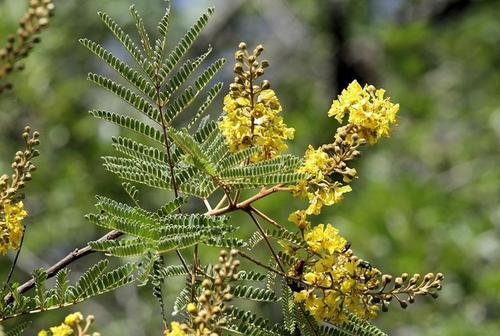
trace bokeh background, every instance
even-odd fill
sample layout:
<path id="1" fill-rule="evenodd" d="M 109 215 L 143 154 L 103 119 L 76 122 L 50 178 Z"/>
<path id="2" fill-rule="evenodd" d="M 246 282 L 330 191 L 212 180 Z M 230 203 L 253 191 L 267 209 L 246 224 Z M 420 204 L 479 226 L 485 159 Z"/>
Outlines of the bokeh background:
<path id="1" fill-rule="evenodd" d="M 205 8 L 212 5 L 216 7 L 215 17 L 192 51 L 200 52 L 210 43 L 216 48 L 213 57 L 226 56 L 229 61 L 219 78 L 231 81 L 232 53 L 239 41 L 244 40 L 251 46 L 261 42 L 266 48 L 264 55 L 272 63 L 267 76 L 280 97 L 288 125 L 296 127 L 296 138 L 290 145 L 290 151 L 301 155 L 308 144 L 319 145 L 331 140 L 338 124 L 325 114 L 333 98 L 353 79 L 385 88 L 392 99 L 401 105 L 399 124 L 390 138 L 363 150 L 363 157 L 357 164 L 360 178 L 353 183 L 353 190 L 340 205 L 328 209 L 318 221 L 330 221 L 351 241 L 356 253 L 388 273 L 441 271 L 447 276 L 439 299 L 421 298 L 404 312 L 394 305 L 388 314 L 382 314 L 374 323 L 392 335 L 498 335 L 500 331 L 500 41 L 500 1 L 442 0 L 288 0 L 173 0 L 173 21 L 171 41 L 177 40 Z M 100 157 L 112 153 L 109 138 L 120 130 L 89 117 L 87 110 L 97 107 L 120 111 L 126 107 L 109 94 L 92 86 L 85 79 L 87 71 L 110 71 L 76 41 L 81 36 L 100 41 L 119 55 L 127 57 L 95 14 L 99 10 L 106 11 L 133 33 L 134 29 L 128 12 L 129 0 L 55 0 L 57 11 L 50 28 L 43 33 L 43 42 L 26 62 L 26 70 L 14 76 L 15 90 L 0 97 L 0 171 L 8 172 L 10 159 L 21 143 L 18 133 L 27 122 L 42 133 L 41 157 L 37 161 L 39 169 L 28 189 L 27 205 L 30 212 L 26 242 L 14 279 L 22 283 L 34 268 L 48 266 L 76 247 L 104 233 L 84 220 L 84 214 L 92 211 L 95 193 L 125 200 L 119 181 L 101 167 Z M 97 315 L 96 327 L 104 335 L 159 335 L 160 321 L 155 303 L 148 289 L 130 286 L 72 308 Z M 0 0 L 0 41 L 16 27 L 16 19 L 24 10 L 26 1 Z M 259 203 L 260 207 L 284 222 L 292 208 L 304 205 L 283 195 Z M 153 30 L 162 12 L 163 0 L 142 0 L 136 4 Z M 38 315 L 29 336 L 41 328 L 58 323 L 69 310 Z M 71 266 L 74 276 L 99 257 L 92 256 Z M 0 277 L 5 278 L 12 254 L 0 259 Z M 169 283 L 165 290 L 170 301 L 175 295 L 178 285 Z M 222 95 L 211 108 L 214 116 L 221 112 Z M 146 194 L 152 203 L 168 195 Z M 261 311 L 272 315 L 272 309 L 263 307 Z"/>

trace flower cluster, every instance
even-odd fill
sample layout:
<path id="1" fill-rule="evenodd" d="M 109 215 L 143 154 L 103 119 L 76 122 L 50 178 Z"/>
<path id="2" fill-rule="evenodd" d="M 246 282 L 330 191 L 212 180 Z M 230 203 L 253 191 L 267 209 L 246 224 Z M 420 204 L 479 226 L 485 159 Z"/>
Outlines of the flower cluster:
<path id="1" fill-rule="evenodd" d="M 321 224 L 306 232 L 304 237 L 307 244 L 307 251 L 312 257 L 306 261 L 301 279 L 306 287 L 295 293 L 295 301 L 305 304 L 306 309 L 318 320 L 339 323 L 343 321 L 348 317 L 348 313 L 354 314 L 361 318 L 371 318 L 375 317 L 379 309 L 369 292 L 380 284 L 380 272 L 367 263 L 353 256 L 348 243 L 331 224 Z"/>
<path id="2" fill-rule="evenodd" d="M 348 114 L 348 123 L 357 127 L 357 134 L 372 144 L 376 143 L 381 136 L 389 136 L 390 125 L 396 122 L 396 115 L 399 109 L 399 104 L 392 103 L 389 98 L 384 98 L 385 90 L 381 89 L 377 89 L 372 85 L 365 85 L 363 88 L 355 79 L 347 88 L 342 91 L 337 100 L 334 100 L 328 113 L 329 116 L 334 116 L 341 124 L 346 114 Z"/>
<path id="3" fill-rule="evenodd" d="M 187 324 L 183 323 L 182 324 L 176 321 L 172 321 L 171 324 L 170 328 L 166 330 L 165 331 L 163 335 L 166 336 L 184 336 L 189 335 L 189 328 Z"/>
<path id="4" fill-rule="evenodd" d="M 363 88 L 354 80 L 333 103 L 328 115 L 336 117 L 339 122 L 343 121 L 345 114 L 349 115 L 348 124 L 337 129 L 333 143 L 323 145 L 316 149 L 310 145 L 304 154 L 304 164 L 298 171 L 306 174 L 307 178 L 298 182 L 292 190 L 292 195 L 309 199 L 309 208 L 291 214 L 289 219 L 303 229 L 308 225 L 307 215 L 318 215 L 324 206 L 328 206 L 341 202 L 344 194 L 352 190 L 349 184 L 357 175 L 357 170 L 348 166 L 348 162 L 360 156 L 359 147 L 367 142 L 374 143 L 382 136 L 389 136 L 389 126 L 396 121 L 396 114 L 399 108 L 399 104 L 394 104 L 387 98 L 383 98 L 385 90 L 373 88 L 372 84 Z"/>
<path id="5" fill-rule="evenodd" d="M 37 336 L 68 336 L 72 335 L 79 336 L 100 336 L 100 334 L 96 332 L 88 334 L 90 326 L 94 320 L 94 316 L 90 315 L 84 320 L 83 316 L 80 312 L 76 312 L 68 315 L 60 325 L 52 327 L 48 330 L 42 330 L 38 332 Z M 84 321 L 85 325 L 81 326 Z"/>
<path id="6" fill-rule="evenodd" d="M 24 205 L 22 201 L 13 204 L 9 199 L 0 204 L 0 255 L 5 255 L 9 249 L 15 250 L 19 249 L 21 239 L 23 234 L 24 228 L 22 221 L 28 214 L 26 210 L 24 210 Z"/>
<path id="7" fill-rule="evenodd" d="M 385 91 L 371 86 L 361 87 L 355 80 L 333 103 L 328 115 L 336 117 L 341 124 L 345 115 L 349 115 L 347 124 L 337 129 L 333 143 L 323 145 L 316 149 L 310 145 L 304 154 L 304 162 L 298 171 L 308 176 L 296 184 L 291 190 L 294 196 L 308 198 L 309 206 L 304 210 L 298 210 L 290 214 L 289 220 L 297 225 L 301 232 L 305 242 L 303 247 L 293 247 L 284 244 L 284 252 L 293 259 L 299 258 L 299 249 L 304 248 L 306 256 L 289 269 L 290 287 L 294 292 L 295 301 L 303 305 L 316 319 L 337 324 L 343 322 L 352 314 L 364 319 L 374 318 L 381 309 L 385 311 L 389 302 L 394 298 L 403 308 L 414 301 L 416 295 L 429 295 L 436 297 L 441 286 L 442 274 L 428 274 L 419 283 L 420 275 L 415 275 L 409 281 L 407 273 L 397 278 L 391 288 L 392 275 L 384 275 L 377 269 L 354 255 L 349 244 L 331 224 L 312 226 L 307 216 L 319 214 L 324 206 L 332 205 L 341 201 L 344 194 L 351 191 L 350 183 L 357 175 L 357 170 L 348 166 L 348 162 L 360 156 L 359 147 L 367 142 L 374 144 L 381 136 L 388 136 L 390 124 L 395 122 L 399 105 L 391 103 L 389 98 L 383 98 Z M 401 298 L 404 294 L 408 299 Z"/>
<path id="8" fill-rule="evenodd" d="M 293 138 L 294 128 L 288 128 L 279 114 L 283 109 L 274 91 L 270 88 L 269 81 L 263 81 L 259 86 L 255 81 L 264 74 L 264 69 L 269 65 L 267 61 L 258 62 L 257 60 L 264 48 L 260 45 L 256 47 L 253 53 L 249 54 L 244 43 L 240 43 L 239 48 L 235 55 L 237 62 L 234 69 L 236 76 L 230 87 L 230 92 L 224 99 L 224 108 L 225 114 L 219 125 L 227 140 L 228 145 L 233 152 L 253 146 L 259 146 L 262 150 L 252 157 L 250 161 L 255 162 L 273 157 L 288 148 L 284 141 Z"/>
<path id="9" fill-rule="evenodd" d="M 311 146 L 307 148 L 304 158 L 304 164 L 299 168 L 299 172 L 305 173 L 307 177 L 303 180 L 299 181 L 292 190 L 292 194 L 297 197 L 309 198 L 309 207 L 305 210 L 300 210 L 290 216 L 290 220 L 303 229 L 307 223 L 305 219 L 306 215 L 315 215 L 319 214 L 324 206 L 329 206 L 338 203 L 343 199 L 343 195 L 352 190 L 348 184 L 357 174 L 356 170 L 347 166 L 347 162 L 359 156 L 358 147 L 364 144 L 364 140 L 359 138 L 356 133 L 351 133 L 352 128 L 342 127 L 337 130 L 334 143 L 330 144 L 324 145 L 316 149 Z M 303 221 L 296 221 L 297 216 Z"/>
<path id="10" fill-rule="evenodd" d="M 6 174 L 0 176 L 0 255 L 5 255 L 8 250 L 18 250 L 24 230 L 22 220 L 29 214 L 24 209 L 24 204 L 20 200 L 25 196 L 21 193 L 27 181 L 31 180 L 31 174 L 36 168 L 31 160 L 39 154 L 35 148 L 39 143 L 39 135 L 36 131 L 32 133 L 30 128 L 26 127 L 22 135 L 26 144 L 25 150 L 16 152 L 14 159 L 11 166 L 14 171 L 10 179 Z"/>
<path id="11" fill-rule="evenodd" d="M 236 258 L 238 251 L 232 249 L 230 253 L 222 249 L 219 256 L 219 263 L 213 267 L 213 275 L 207 275 L 201 284 L 201 292 L 196 298 L 196 303 L 192 302 L 187 305 L 186 309 L 191 318 L 190 325 L 184 323 L 172 322 L 170 329 L 164 332 L 164 336 L 216 336 L 220 335 L 218 332 L 220 328 L 226 325 L 227 321 L 224 317 L 224 312 L 226 309 L 225 303 L 232 300 L 231 287 L 230 283 L 238 279 L 237 269 L 240 263 Z"/>
<path id="12" fill-rule="evenodd" d="M 36 43 L 39 43 L 40 39 L 38 36 L 39 32 L 48 25 L 50 17 L 54 10 L 54 5 L 52 0 L 29 0 L 29 7 L 27 11 L 20 20 L 20 24 L 16 36 L 12 35 L 8 37 L 6 46 L 0 49 L 0 79 L 12 73 L 23 69 L 23 65 L 16 65 L 17 62 L 27 56 L 33 48 Z M 0 94 L 13 86 L 9 83 L 0 83 Z"/>

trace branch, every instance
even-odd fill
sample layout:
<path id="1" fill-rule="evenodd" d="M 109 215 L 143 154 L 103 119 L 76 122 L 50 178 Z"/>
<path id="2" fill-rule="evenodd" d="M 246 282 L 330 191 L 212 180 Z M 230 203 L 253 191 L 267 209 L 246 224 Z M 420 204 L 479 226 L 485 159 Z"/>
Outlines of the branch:
<path id="1" fill-rule="evenodd" d="M 260 192 L 249 198 L 239 203 L 233 205 L 229 205 L 223 208 L 219 209 L 215 209 L 211 211 L 206 212 L 205 215 L 217 216 L 220 215 L 237 210 L 244 210 L 249 209 L 252 203 L 265 197 L 273 193 L 281 191 L 288 191 L 288 189 L 282 187 L 282 183 L 269 188 L 262 188 Z"/>
<path id="2" fill-rule="evenodd" d="M 81 258 L 85 256 L 94 252 L 89 245 L 82 248 L 76 249 L 67 255 L 48 269 L 47 270 L 47 279 L 48 279 L 54 276 L 62 269 L 68 265 Z M 99 239 L 97 240 L 100 241 L 114 240 L 123 235 L 123 233 L 116 230 L 113 230 L 108 233 Z M 27 291 L 35 286 L 35 280 L 32 278 L 17 288 L 16 290 L 21 294 Z M 4 299 L 6 304 L 12 303 L 13 297 L 11 293 L 7 294 Z"/>
<path id="3" fill-rule="evenodd" d="M 280 229 L 283 229 L 283 226 L 263 212 L 252 206 L 249 206 L 249 210 L 253 211 L 263 219 Z"/>
<path id="4" fill-rule="evenodd" d="M 262 188 L 260 192 L 249 198 L 237 204 L 220 209 L 215 209 L 211 211 L 207 211 L 204 215 L 217 216 L 239 210 L 244 210 L 249 209 L 252 203 L 273 193 L 280 191 L 286 191 L 286 189 L 280 184 L 270 188 Z M 49 279 L 56 275 L 60 270 L 83 257 L 96 252 L 87 245 L 86 247 L 78 248 L 50 267 L 47 271 L 47 279 Z M 104 241 L 117 239 L 124 234 L 116 230 L 112 230 L 97 240 L 98 241 Z M 22 294 L 33 288 L 35 284 L 34 278 L 24 283 L 17 288 L 17 291 Z M 10 293 L 4 297 L 5 304 L 9 304 L 13 302 L 13 297 Z"/>
<path id="5" fill-rule="evenodd" d="M 260 233 L 264 239 L 269 248 L 269 249 L 273 256 L 281 271 L 281 272 L 285 273 L 285 271 L 282 265 L 278 256 L 274 250 L 269 239 L 267 235 L 258 221 L 255 217 L 250 209 L 247 209 L 246 213 L 247 212 L 257 227 Z"/>

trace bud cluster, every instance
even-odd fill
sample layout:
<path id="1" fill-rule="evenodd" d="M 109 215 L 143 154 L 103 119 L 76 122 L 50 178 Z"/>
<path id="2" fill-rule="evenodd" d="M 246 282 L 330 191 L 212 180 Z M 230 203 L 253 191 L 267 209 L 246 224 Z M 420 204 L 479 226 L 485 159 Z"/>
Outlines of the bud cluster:
<path id="1" fill-rule="evenodd" d="M 365 138 L 360 138 L 356 132 L 356 127 L 339 127 L 335 136 L 335 141 L 331 144 L 327 144 L 320 147 L 328 154 L 331 159 L 329 168 L 330 172 L 326 175 L 333 177 L 334 173 L 341 176 L 343 181 L 347 183 L 356 177 L 357 173 L 356 169 L 347 166 L 347 162 L 359 157 L 361 154 L 357 147 L 365 144 L 366 142 Z"/>
<path id="2" fill-rule="evenodd" d="M 36 44 L 40 42 L 39 32 L 47 26 L 54 10 L 54 5 L 52 0 L 29 0 L 29 5 L 28 9 L 19 21 L 19 27 L 14 35 L 8 36 L 6 45 L 0 49 L 0 80 L 15 71 L 23 70 L 23 65 L 18 65 L 17 62 L 22 59 L 27 57 Z M 0 94 L 7 90 L 12 88 L 11 83 L 0 83 Z"/>
<path id="3" fill-rule="evenodd" d="M 388 311 L 388 305 L 393 299 L 397 300 L 400 305 L 404 310 L 408 305 L 414 303 L 416 295 L 429 295 L 434 298 L 438 297 L 438 292 L 442 287 L 441 282 L 443 281 L 444 277 L 442 273 L 428 273 L 422 278 L 420 274 L 416 273 L 410 278 L 408 273 L 404 273 L 399 277 L 394 278 L 390 275 L 384 274 L 381 279 L 380 287 L 375 292 L 371 293 L 373 303 L 380 303 L 382 306 L 382 311 Z"/>
<path id="4" fill-rule="evenodd" d="M 232 288 L 230 283 L 238 279 L 238 273 L 237 269 L 241 263 L 236 258 L 238 251 L 233 249 L 228 253 L 225 249 L 220 252 L 218 263 L 214 265 L 211 271 L 207 273 L 202 272 L 204 275 L 199 294 L 195 299 L 195 301 L 188 304 L 186 309 L 190 317 L 190 323 L 181 323 L 173 321 L 169 329 L 165 330 L 164 336 L 219 336 L 221 328 L 227 325 L 228 321 L 224 316 L 226 309 L 226 302 L 233 300 Z"/>
<path id="5" fill-rule="evenodd" d="M 196 298 L 197 304 L 193 303 L 188 304 L 187 310 L 191 314 L 193 323 L 194 335 L 199 336 L 203 335 L 212 336 L 219 336 L 218 330 L 227 324 L 227 319 L 223 316 L 226 309 L 225 303 L 232 300 L 231 287 L 230 283 L 238 279 L 238 274 L 237 269 L 241 263 L 235 258 L 237 255 L 237 251 L 232 249 L 230 253 L 222 249 L 219 256 L 219 263 L 213 267 L 214 276 L 210 278 L 205 278 L 201 285 L 201 294 Z"/>
<path id="6" fill-rule="evenodd" d="M 0 204 L 8 200 L 17 201 L 25 196 L 19 191 L 24 188 L 26 183 L 31 180 L 31 174 L 36 168 L 31 160 L 35 157 L 39 155 L 39 151 L 35 147 L 39 145 L 39 133 L 36 131 L 32 132 L 30 127 L 26 126 L 22 135 L 26 144 L 26 148 L 22 151 L 17 151 L 11 166 L 14 171 L 11 178 L 6 174 L 0 176 Z"/>
<path id="7" fill-rule="evenodd" d="M 295 223 L 302 229 L 306 227 L 308 222 L 306 216 L 312 214 L 316 215 L 320 213 L 323 206 L 329 206 L 340 202 L 343 198 L 343 194 L 351 191 L 350 182 L 356 177 L 357 173 L 356 169 L 349 167 L 347 163 L 361 155 L 358 147 L 366 143 L 366 140 L 358 136 L 356 132 L 356 126 L 349 125 L 338 128 L 333 143 L 322 145 L 316 150 L 310 145 L 305 154 L 303 166 L 299 168 L 299 172 L 307 174 L 306 178 L 298 182 L 292 190 L 292 195 L 309 199 L 309 207 L 305 210 L 300 210 L 291 214 L 290 220 Z"/>
<path id="8" fill-rule="evenodd" d="M 258 58 L 264 50 L 260 44 L 250 54 L 245 43 L 241 42 L 235 54 L 236 63 L 234 67 L 235 78 L 230 87 L 230 92 L 224 99 L 224 108 L 225 114 L 219 126 L 225 137 L 231 151 L 235 152 L 250 147 L 257 146 L 261 148 L 261 152 L 254 154 L 250 159 L 251 163 L 273 158 L 288 148 L 285 141 L 293 138 L 294 128 L 288 128 L 283 119 L 279 114 L 283 109 L 275 92 L 271 89 L 268 80 L 263 80 L 260 84 L 256 82 L 264 73 L 269 64 L 266 60 L 259 61 Z"/>
<path id="9" fill-rule="evenodd" d="M 270 88 L 270 83 L 265 79 L 259 86 L 255 81 L 264 74 L 266 68 L 270 66 L 267 60 L 258 61 L 258 57 L 260 56 L 264 49 L 262 45 L 258 44 L 251 54 L 248 52 L 246 43 L 242 42 L 238 45 L 238 49 L 235 54 L 236 63 L 234 67 L 234 72 L 236 75 L 232 84 L 230 84 L 230 95 L 234 98 L 242 97 L 244 98 L 251 99 L 260 92 Z"/>

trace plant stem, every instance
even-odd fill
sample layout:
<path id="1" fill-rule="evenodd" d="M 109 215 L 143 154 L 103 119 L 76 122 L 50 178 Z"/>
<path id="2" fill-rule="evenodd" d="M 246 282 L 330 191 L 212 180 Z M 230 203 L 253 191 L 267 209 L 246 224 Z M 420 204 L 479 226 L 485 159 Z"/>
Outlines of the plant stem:
<path id="1" fill-rule="evenodd" d="M 257 265 L 266 269 L 271 272 L 286 278 L 288 278 L 288 276 L 284 273 L 283 273 L 264 264 L 256 259 L 241 251 L 238 251 L 238 254 L 242 257 Z"/>
<path id="2" fill-rule="evenodd" d="M 82 248 L 76 249 L 67 255 L 52 266 L 47 270 L 47 279 L 51 278 L 57 274 L 60 270 L 79 259 L 85 256 L 94 252 L 89 245 Z M 115 230 L 109 232 L 97 240 L 99 242 L 110 240 L 114 240 L 123 235 L 123 233 L 116 230 Z M 35 283 L 34 279 L 32 278 L 17 288 L 17 291 L 21 294 L 34 287 Z M 11 293 L 10 293 L 5 296 L 4 300 L 7 305 L 13 301 L 13 297 Z"/>
<path id="3" fill-rule="evenodd" d="M 275 192 L 284 191 L 284 187 L 283 189 L 281 183 L 270 188 L 262 188 L 261 191 L 249 198 L 239 203 L 233 204 L 220 209 L 215 209 L 204 214 L 215 216 L 224 214 L 233 211 L 240 209 L 243 210 L 247 209 L 252 203 L 265 197 Z"/>
<path id="4" fill-rule="evenodd" d="M 3 286 L 1 293 L 4 293 L 11 279 L 20 254 L 22 248 L 26 231 L 26 227 L 25 224 L 23 227 L 23 231 L 21 237 L 20 244 L 15 256 L 14 260 L 11 266 L 6 280 Z"/>
<path id="5" fill-rule="evenodd" d="M 262 218 L 278 228 L 283 229 L 283 228 L 279 223 L 268 216 L 268 215 L 261 211 L 255 208 L 255 207 L 251 205 L 250 204 L 249 209 L 254 212 Z"/>
<path id="6" fill-rule="evenodd" d="M 264 188 L 259 192 L 251 197 L 231 207 L 229 206 L 223 208 L 205 212 L 205 215 L 213 216 L 217 216 L 232 212 L 240 209 L 243 210 L 247 209 L 254 202 L 270 195 L 276 192 L 285 191 L 281 184 L 280 184 L 270 188 Z M 95 252 L 88 245 L 76 249 L 57 262 L 48 269 L 47 270 L 47 278 L 49 279 L 56 275 L 58 271 L 87 255 Z M 123 233 L 116 230 L 112 230 L 97 240 L 98 241 L 104 241 L 117 239 L 123 235 Z M 33 288 L 35 284 L 34 279 L 30 279 L 18 287 L 17 291 L 22 294 Z M 3 298 L 6 304 L 12 303 L 13 299 L 13 295 L 9 293 Z M 184 268 L 190 271 L 182 255 L 179 252 L 178 256 L 182 263 Z"/>
<path id="7" fill-rule="evenodd" d="M 175 198 L 178 199 L 178 190 L 174 172 L 174 164 L 172 160 L 170 149 L 170 144 L 168 140 L 168 123 L 165 118 L 163 111 L 163 105 L 164 103 L 161 98 L 161 86 L 162 84 L 158 77 L 159 66 L 157 66 L 156 75 L 155 79 L 156 83 L 155 87 L 156 89 L 157 101 L 156 101 L 158 110 L 161 118 L 161 124 L 164 138 L 164 142 L 166 150 L 167 158 L 167 163 L 169 167 L 170 175 Z M 175 251 L 184 268 L 189 275 L 189 272 L 194 280 L 194 271 L 191 273 L 181 252 L 177 248 Z M 165 314 L 163 314 L 163 322 L 165 326 L 167 323 Z M 162 306 L 160 307 L 163 313 L 165 311 L 165 307 L 163 305 L 163 299 L 162 301 Z M 180 206 L 177 212 L 182 213 Z M 195 260 L 193 260 L 193 267 L 195 264 Z"/>
<path id="8" fill-rule="evenodd" d="M 252 219 L 264 239 L 270 250 L 276 262 L 282 273 L 285 273 L 285 271 L 278 256 L 274 250 L 270 241 L 267 235 L 262 227 L 258 221 L 252 213 L 251 209 L 247 209 L 247 211 L 246 211 Z"/>

